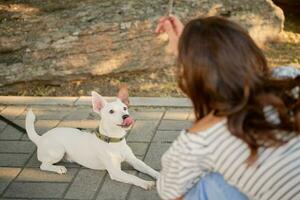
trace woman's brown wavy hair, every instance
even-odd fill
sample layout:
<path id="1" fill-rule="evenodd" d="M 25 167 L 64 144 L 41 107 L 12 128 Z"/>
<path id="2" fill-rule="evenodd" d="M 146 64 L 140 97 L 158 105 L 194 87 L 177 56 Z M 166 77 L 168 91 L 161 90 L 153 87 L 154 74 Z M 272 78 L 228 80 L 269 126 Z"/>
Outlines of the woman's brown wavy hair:
<path id="1" fill-rule="evenodd" d="M 265 146 L 267 147 L 281 145 L 288 141 L 291 137 L 284 136 L 294 136 L 300 133 L 300 92 L 295 90 L 298 94 L 293 94 L 289 91 L 300 85 L 300 77 L 293 79 L 275 79 L 270 77 L 266 59 L 262 52 L 245 30 L 235 23 L 220 17 L 208 17 L 206 18 L 198 18 L 191 21 L 186 25 L 180 38 L 178 48 L 178 63 L 179 67 L 178 76 L 178 80 L 179 86 L 182 90 L 191 100 L 193 104 L 196 118 L 197 121 L 212 112 L 217 116 L 227 117 L 229 130 L 232 134 L 246 142 L 250 149 L 251 153 L 248 159 L 250 164 L 257 158 L 257 151 L 260 146 Z M 267 119 L 264 113 L 264 109 L 268 106 L 272 106 L 278 113 L 280 123 L 274 123 Z"/>

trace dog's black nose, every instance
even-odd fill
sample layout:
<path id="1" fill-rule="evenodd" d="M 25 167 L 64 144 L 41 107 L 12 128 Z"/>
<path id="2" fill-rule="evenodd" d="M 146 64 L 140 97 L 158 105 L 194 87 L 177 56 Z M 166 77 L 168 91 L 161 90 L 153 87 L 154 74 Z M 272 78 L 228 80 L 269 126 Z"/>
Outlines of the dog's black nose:
<path id="1" fill-rule="evenodd" d="M 124 120 L 130 116 L 128 115 L 123 115 L 122 118 Z"/>

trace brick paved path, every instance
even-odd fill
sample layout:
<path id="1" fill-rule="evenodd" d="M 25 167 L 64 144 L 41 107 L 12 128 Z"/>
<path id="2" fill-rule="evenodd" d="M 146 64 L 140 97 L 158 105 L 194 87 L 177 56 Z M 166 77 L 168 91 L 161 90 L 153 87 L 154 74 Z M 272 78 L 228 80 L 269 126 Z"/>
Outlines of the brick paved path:
<path id="1" fill-rule="evenodd" d="M 36 148 L 26 135 L 6 123 L 0 122 L 0 199 L 76 199 L 119 200 L 123 199 L 134 200 L 152 200 L 159 199 L 156 190 L 146 191 L 132 185 L 111 181 L 106 171 L 99 171 L 87 169 L 74 163 L 62 163 L 67 167 L 68 171 L 66 175 L 59 175 L 52 173 L 39 170 L 39 162 L 36 156 Z M 153 168 L 159 170 L 161 156 L 166 150 L 179 133 L 181 129 L 186 128 L 190 125 L 193 119 L 191 108 L 178 106 L 168 107 L 159 107 L 159 102 L 156 107 L 143 107 L 135 106 L 130 109 L 132 115 L 136 121 L 134 126 L 127 136 L 127 142 L 135 154 Z M 41 134 L 50 129 L 57 126 L 78 127 L 89 129 L 94 129 L 98 124 L 99 117 L 91 112 L 91 107 L 87 104 L 57 105 L 44 105 L 36 103 L 32 106 L 37 118 L 35 126 L 38 133 Z M 8 105 L 3 103 L 0 97 L 0 113 L 11 120 L 23 127 L 27 107 L 19 104 L 13 105 Z M 121 167 L 126 171 L 146 179 L 151 180 L 149 176 L 137 172 L 130 166 L 125 163 Z"/>

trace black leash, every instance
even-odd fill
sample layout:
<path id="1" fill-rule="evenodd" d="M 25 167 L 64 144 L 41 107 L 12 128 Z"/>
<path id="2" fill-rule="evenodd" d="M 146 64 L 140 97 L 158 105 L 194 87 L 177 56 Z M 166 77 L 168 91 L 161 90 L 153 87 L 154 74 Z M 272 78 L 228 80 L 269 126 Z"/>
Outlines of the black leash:
<path id="1" fill-rule="evenodd" d="M 1 115 L 0 116 L 0 120 L 13 127 L 19 131 L 23 133 L 26 133 L 26 130 L 22 127 L 10 120 Z"/>

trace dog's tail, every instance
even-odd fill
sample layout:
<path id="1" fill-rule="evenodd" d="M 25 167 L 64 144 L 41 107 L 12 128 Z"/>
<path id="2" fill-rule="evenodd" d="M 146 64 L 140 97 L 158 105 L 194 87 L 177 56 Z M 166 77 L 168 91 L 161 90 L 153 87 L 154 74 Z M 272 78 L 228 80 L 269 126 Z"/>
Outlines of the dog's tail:
<path id="1" fill-rule="evenodd" d="M 29 137 L 36 145 L 41 136 L 39 136 L 35 130 L 34 126 L 35 116 L 33 112 L 32 113 L 32 109 L 29 109 L 26 116 L 26 130 Z"/>

